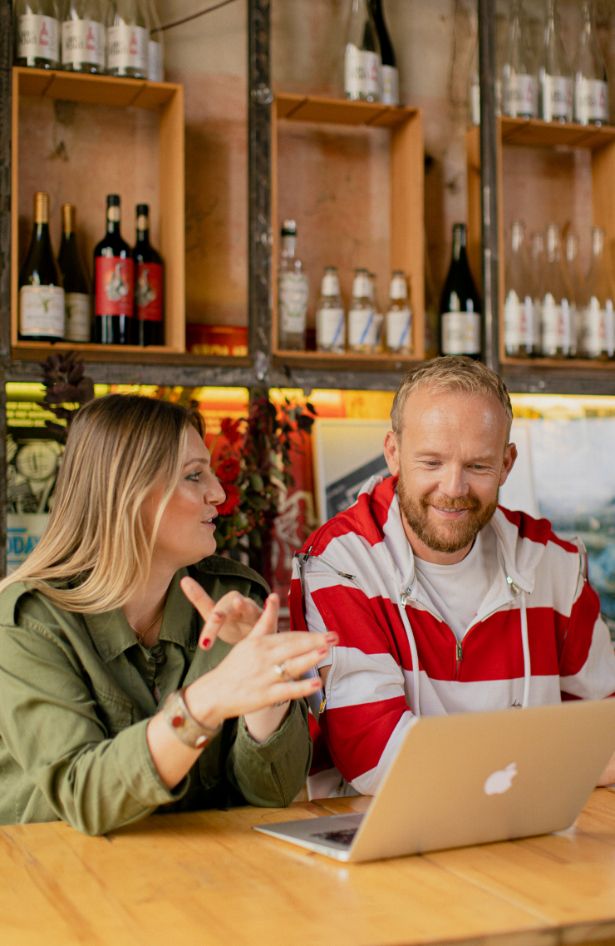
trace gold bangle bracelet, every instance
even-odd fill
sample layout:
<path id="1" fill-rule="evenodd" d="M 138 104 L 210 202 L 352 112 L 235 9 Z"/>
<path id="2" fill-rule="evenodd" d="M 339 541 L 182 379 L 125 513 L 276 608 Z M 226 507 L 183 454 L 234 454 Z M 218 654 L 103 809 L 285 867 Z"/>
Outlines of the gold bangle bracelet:
<path id="1" fill-rule="evenodd" d="M 165 720 L 177 738 L 188 747 L 200 749 L 220 732 L 222 724 L 214 728 L 205 726 L 196 720 L 189 711 L 185 701 L 185 688 L 181 688 L 167 696 L 162 706 L 162 712 Z"/>

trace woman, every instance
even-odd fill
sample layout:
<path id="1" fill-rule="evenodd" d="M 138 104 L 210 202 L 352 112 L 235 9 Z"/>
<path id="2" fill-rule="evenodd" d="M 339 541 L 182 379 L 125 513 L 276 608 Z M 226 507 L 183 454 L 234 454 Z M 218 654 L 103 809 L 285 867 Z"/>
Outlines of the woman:
<path id="1" fill-rule="evenodd" d="M 48 528 L 28 560 L 0 586 L 0 823 L 62 819 L 88 834 L 106 833 L 162 807 L 175 810 L 246 803 L 275 806 L 289 804 L 304 782 L 311 757 L 304 700 L 320 683 L 308 674 L 335 641 L 323 634 L 276 633 L 278 602 L 254 571 L 214 555 L 216 507 L 225 495 L 212 470 L 199 418 L 175 404 L 138 396 L 112 395 L 90 402 L 77 413 L 70 431 Z"/>

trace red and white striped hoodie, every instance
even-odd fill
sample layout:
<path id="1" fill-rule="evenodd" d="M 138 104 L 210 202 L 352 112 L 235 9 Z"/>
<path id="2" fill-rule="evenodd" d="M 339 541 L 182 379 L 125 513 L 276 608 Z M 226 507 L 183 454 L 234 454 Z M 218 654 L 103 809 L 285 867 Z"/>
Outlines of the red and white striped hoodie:
<path id="1" fill-rule="evenodd" d="M 433 607 L 417 579 L 412 550 L 404 533 L 396 491 L 396 478 L 375 478 L 366 484 L 354 505 L 340 513 L 311 535 L 295 560 L 290 592 L 291 619 L 293 628 L 336 631 L 340 639 L 334 650 L 326 687 L 326 710 L 319 717 L 320 730 L 334 764 L 348 784 L 363 795 L 374 793 L 405 732 L 416 716 L 554 703 L 569 699 L 602 698 L 615 695 L 615 655 L 606 626 L 600 615 L 598 597 L 586 578 L 584 546 L 557 538 L 548 521 L 498 507 L 487 528 L 495 530 L 498 554 L 498 575 L 461 642 Z M 311 779 L 311 795 L 332 793 L 335 782 L 323 771 L 319 790 L 318 779 Z"/>

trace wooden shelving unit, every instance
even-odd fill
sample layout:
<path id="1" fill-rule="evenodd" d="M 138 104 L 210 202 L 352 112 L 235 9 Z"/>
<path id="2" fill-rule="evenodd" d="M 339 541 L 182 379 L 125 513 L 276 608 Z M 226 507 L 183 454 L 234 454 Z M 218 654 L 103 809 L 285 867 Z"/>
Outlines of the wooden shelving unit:
<path id="1" fill-rule="evenodd" d="M 288 366 L 322 366 L 328 370 L 385 370 L 424 358 L 423 135 L 419 109 L 278 92 L 273 103 L 271 115 L 271 202 L 272 244 L 271 267 L 272 305 L 271 333 L 273 359 Z M 376 274 L 381 300 L 386 297 L 391 269 L 402 269 L 409 275 L 413 318 L 413 355 L 407 359 L 388 353 L 364 355 L 349 352 L 338 355 L 316 352 L 288 352 L 278 345 L 279 325 L 276 287 L 280 223 L 286 216 L 297 219 L 301 257 L 307 257 L 312 286 L 312 309 L 315 305 L 320 277 L 326 265 L 338 265 L 344 297 L 350 298 L 352 268 L 363 264 Z"/>

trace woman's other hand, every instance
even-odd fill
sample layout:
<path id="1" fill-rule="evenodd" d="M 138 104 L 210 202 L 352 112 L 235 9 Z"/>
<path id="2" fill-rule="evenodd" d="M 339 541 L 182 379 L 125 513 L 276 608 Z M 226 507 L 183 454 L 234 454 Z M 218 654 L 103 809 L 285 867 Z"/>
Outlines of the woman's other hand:
<path id="1" fill-rule="evenodd" d="M 236 644 L 248 635 L 263 613 L 255 602 L 236 591 L 230 591 L 216 602 L 211 598 L 198 582 L 187 576 L 181 579 L 180 585 L 184 594 L 203 619 L 204 623 L 199 639 L 199 646 L 208 649 L 217 637 L 230 644 Z M 268 633 L 275 633 L 277 627 Z"/>

